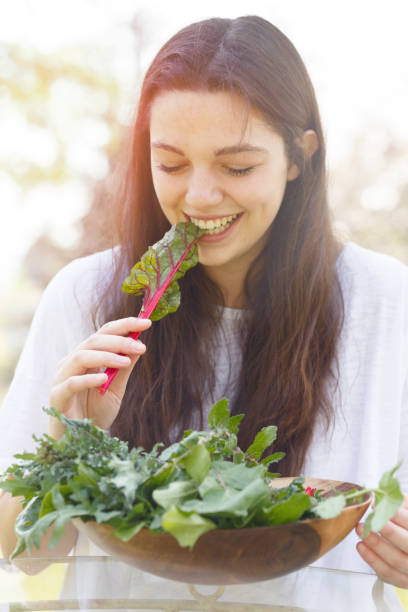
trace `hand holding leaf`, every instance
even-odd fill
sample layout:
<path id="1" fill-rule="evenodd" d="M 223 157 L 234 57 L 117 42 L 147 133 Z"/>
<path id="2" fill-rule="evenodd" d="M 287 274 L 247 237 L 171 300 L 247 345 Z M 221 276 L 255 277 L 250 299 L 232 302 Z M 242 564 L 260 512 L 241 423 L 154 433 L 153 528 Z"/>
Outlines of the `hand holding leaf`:
<path id="1" fill-rule="evenodd" d="M 122 290 L 127 293 L 138 295 L 143 295 L 143 302 L 138 318 L 155 320 L 159 320 L 168 314 L 176 311 L 180 303 L 180 289 L 177 281 L 191 268 L 198 263 L 197 239 L 206 232 L 190 222 L 184 222 L 173 225 L 169 231 L 143 255 L 140 261 L 133 266 L 130 276 L 125 279 Z M 105 393 L 117 373 L 117 368 L 108 368 L 106 372 L 108 379 L 100 388 L 101 393 Z M 128 334 L 135 340 L 139 337 L 140 333 Z"/>

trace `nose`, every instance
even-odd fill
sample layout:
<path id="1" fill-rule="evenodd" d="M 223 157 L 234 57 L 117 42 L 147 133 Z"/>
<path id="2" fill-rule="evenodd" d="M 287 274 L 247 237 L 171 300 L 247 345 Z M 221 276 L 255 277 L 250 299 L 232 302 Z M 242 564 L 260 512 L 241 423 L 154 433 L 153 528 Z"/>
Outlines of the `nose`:
<path id="1" fill-rule="evenodd" d="M 191 175 L 187 188 L 185 199 L 187 204 L 192 207 L 209 206 L 217 205 L 221 203 L 223 198 L 223 195 L 212 174 L 208 172 L 197 169 Z"/>

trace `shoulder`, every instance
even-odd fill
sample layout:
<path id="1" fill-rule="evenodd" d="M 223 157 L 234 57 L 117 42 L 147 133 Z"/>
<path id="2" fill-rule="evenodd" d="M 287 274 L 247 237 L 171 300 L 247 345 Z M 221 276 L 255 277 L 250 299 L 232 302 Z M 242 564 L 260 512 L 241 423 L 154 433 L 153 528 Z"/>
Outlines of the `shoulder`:
<path id="1" fill-rule="evenodd" d="M 408 301 L 408 267 L 402 262 L 394 257 L 364 248 L 350 241 L 344 247 L 338 259 L 337 266 L 340 281 L 343 291 L 346 295 L 350 293 L 357 293 L 366 299 L 377 300 L 401 300 Z"/>
<path id="2" fill-rule="evenodd" d="M 43 301 L 47 301 L 55 299 L 66 300 L 71 303 L 74 302 L 79 305 L 83 304 L 88 305 L 90 299 L 96 298 L 106 290 L 112 280 L 114 272 L 118 264 L 120 251 L 119 247 L 102 251 L 84 257 L 76 258 L 62 268 L 52 279 L 44 291 Z"/>
<path id="3" fill-rule="evenodd" d="M 77 330 L 80 337 L 85 336 L 93 330 L 94 324 L 93 313 L 100 297 L 106 294 L 112 281 L 113 275 L 119 262 L 120 248 L 117 247 L 73 260 L 61 269 L 50 281 L 43 294 L 33 319 L 33 330 L 39 327 L 43 330 L 59 324 L 63 325 L 67 336 L 72 336 L 72 330 Z"/>
<path id="4" fill-rule="evenodd" d="M 96 284 L 100 281 L 107 283 L 111 280 L 114 270 L 118 262 L 120 251 L 120 247 L 116 247 L 75 259 L 60 269 L 50 282 L 47 288 L 57 286 L 61 288 L 67 286 L 84 286 L 89 281 Z"/>

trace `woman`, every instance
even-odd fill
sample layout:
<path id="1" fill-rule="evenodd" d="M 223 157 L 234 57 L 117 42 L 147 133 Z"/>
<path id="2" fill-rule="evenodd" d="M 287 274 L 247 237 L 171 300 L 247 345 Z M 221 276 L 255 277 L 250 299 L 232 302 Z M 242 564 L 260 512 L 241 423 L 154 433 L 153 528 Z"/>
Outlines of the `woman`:
<path id="1" fill-rule="evenodd" d="M 210 404 L 224 395 L 230 399 L 233 412 L 246 412 L 239 444 L 244 447 L 263 424 L 278 425 L 278 447 L 287 453 L 279 468 L 282 474 L 305 474 L 375 484 L 382 472 L 406 454 L 406 434 L 408 430 L 408 271 L 402 263 L 351 244 L 341 245 L 333 234 L 327 205 L 324 138 L 312 84 L 303 63 L 290 41 L 276 28 L 258 16 L 234 19 L 212 19 L 184 28 L 162 47 L 145 76 L 120 199 L 120 248 L 75 261 L 57 275 L 48 288 L 34 320 L 30 335 L 1 415 L 8 422 L 9 454 L 28 446 L 31 433 L 47 430 L 39 406 L 50 403 L 71 418 L 93 417 L 95 423 L 134 445 L 149 447 L 158 440 L 168 442 L 190 426 L 203 427 Z M 199 264 L 181 280 L 182 299 L 179 311 L 153 324 L 136 318 L 140 302 L 120 294 L 119 287 L 127 271 L 174 222 L 189 220 L 208 231 L 199 242 Z M 408 588 L 408 503 L 378 536 L 373 534 L 357 545 L 359 554 L 383 580 Z M 319 562 L 327 567 L 366 569 L 348 540 Z M 18 502 L 4 495 L 1 501 L 8 518 L 2 530 L 3 548 L 9 549 L 13 541 L 12 524 L 19 511 Z M 119 367 L 119 373 L 104 397 L 96 389 L 106 380 L 105 367 Z M 56 552 L 71 549 L 77 535 L 72 527 Z M 40 354 L 46 334 L 53 336 L 49 354 Z M 143 342 L 125 337 L 132 331 L 143 331 Z M 51 436 L 61 436 L 59 423 L 50 422 Z M 408 491 L 408 469 L 398 475 Z"/>

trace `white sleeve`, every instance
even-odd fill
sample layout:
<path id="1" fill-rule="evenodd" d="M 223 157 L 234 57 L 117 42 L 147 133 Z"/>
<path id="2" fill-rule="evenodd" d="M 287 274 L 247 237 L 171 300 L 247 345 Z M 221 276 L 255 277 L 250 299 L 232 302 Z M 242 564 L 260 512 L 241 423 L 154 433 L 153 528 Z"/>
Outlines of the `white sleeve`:
<path id="1" fill-rule="evenodd" d="M 403 334 L 404 339 L 403 344 L 404 348 L 405 360 L 403 360 L 403 364 L 405 364 L 405 383 L 402 394 L 401 419 L 401 423 L 399 443 L 399 456 L 403 462 L 401 467 L 398 471 L 396 475 L 400 481 L 403 492 L 408 494 L 408 273 L 405 277 L 405 305 L 404 312 L 405 316 Z"/>
<path id="2" fill-rule="evenodd" d="M 50 389 L 59 362 L 94 331 L 91 312 L 94 293 L 97 286 L 98 274 L 105 263 L 111 271 L 111 260 L 107 259 L 107 251 L 87 257 L 75 260 L 58 272 L 46 289 L 36 311 L 12 381 L 0 411 L 0 474 L 14 461 L 13 454 L 33 450 L 35 445 L 32 436 L 48 432 L 48 416 L 42 410 L 42 406 L 49 406 Z"/>

